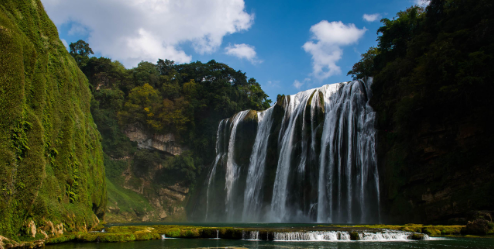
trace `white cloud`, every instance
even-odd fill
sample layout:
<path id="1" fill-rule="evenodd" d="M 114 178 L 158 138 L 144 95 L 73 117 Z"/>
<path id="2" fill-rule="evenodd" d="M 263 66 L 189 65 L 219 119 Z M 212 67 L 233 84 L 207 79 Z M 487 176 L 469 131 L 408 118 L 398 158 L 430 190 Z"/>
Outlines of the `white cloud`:
<path id="1" fill-rule="evenodd" d="M 349 45 L 357 42 L 364 34 L 368 30 L 364 27 L 363 29 L 359 29 L 353 24 L 344 24 L 340 21 L 330 22 L 323 20 L 317 24 L 313 25 L 310 30 L 313 34 L 312 40 L 307 42 L 303 46 L 304 50 L 312 55 L 313 71 L 312 75 L 320 80 L 322 80 L 334 75 L 341 74 L 341 68 L 335 64 L 339 60 L 340 60 L 343 53 L 342 46 Z"/>
<path id="2" fill-rule="evenodd" d="M 419 6 L 421 7 L 425 7 L 429 5 L 430 4 L 430 0 L 414 0 L 414 3 Z"/>
<path id="3" fill-rule="evenodd" d="M 225 48 L 226 54 L 231 55 L 237 57 L 241 59 L 246 59 L 250 61 L 250 62 L 254 64 L 260 63 L 263 61 L 258 60 L 257 57 L 254 47 L 247 44 L 234 44 L 233 46 L 231 45 Z"/>
<path id="4" fill-rule="evenodd" d="M 297 80 L 294 81 L 293 86 L 298 89 L 299 89 L 311 80 L 310 78 L 306 78 L 301 82 Z"/>
<path id="5" fill-rule="evenodd" d="M 66 23 L 77 23 L 70 31 L 74 33 L 85 30 L 88 34 L 87 41 L 95 52 L 99 52 L 103 55 L 122 62 L 127 67 L 135 66 L 142 60 L 154 62 L 159 58 L 173 60 L 179 63 L 191 62 L 192 58 L 181 49 L 180 45 L 184 43 L 190 43 L 196 52 L 201 54 L 214 52 L 220 47 L 224 36 L 249 29 L 253 23 L 254 15 L 246 13 L 244 0 L 214 0 L 208 1 L 186 0 L 175 1 L 167 0 L 94 0 L 42 0 L 46 10 L 54 22 L 59 26 Z"/>
<path id="6" fill-rule="evenodd" d="M 365 14 L 363 15 L 363 19 L 368 22 L 373 22 L 377 20 L 381 17 L 380 14 L 376 13 L 377 14 Z"/>
<path id="7" fill-rule="evenodd" d="M 295 80 L 293 84 L 294 87 L 298 89 L 302 88 L 300 87 L 303 86 L 303 83 L 299 82 L 301 81 Z"/>

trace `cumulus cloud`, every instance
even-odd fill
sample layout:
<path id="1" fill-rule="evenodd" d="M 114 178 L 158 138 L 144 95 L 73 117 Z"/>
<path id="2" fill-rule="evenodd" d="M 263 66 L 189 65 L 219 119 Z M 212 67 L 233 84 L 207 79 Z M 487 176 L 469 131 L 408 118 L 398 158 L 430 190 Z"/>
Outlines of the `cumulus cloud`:
<path id="1" fill-rule="evenodd" d="M 368 22 L 373 22 L 377 20 L 381 17 L 380 14 L 376 13 L 377 14 L 365 14 L 363 15 L 363 19 Z"/>
<path id="2" fill-rule="evenodd" d="M 246 59 L 252 63 L 254 64 L 261 63 L 261 61 L 257 59 L 257 55 L 254 47 L 247 44 L 235 44 L 229 46 L 225 48 L 226 54 L 231 55 L 237 57 L 241 59 Z"/>
<path id="3" fill-rule="evenodd" d="M 128 67 L 136 66 L 142 60 L 154 62 L 159 58 L 173 60 L 179 63 L 191 62 L 192 57 L 186 54 L 180 46 L 184 43 L 191 44 L 195 51 L 201 54 L 214 52 L 220 47 L 224 36 L 249 29 L 253 23 L 254 15 L 245 12 L 245 4 L 243 0 L 213 0 L 209 1 L 183 0 L 178 1 L 150 0 L 42 0 L 46 10 L 57 26 L 68 23 L 75 23 L 70 32 L 74 33 L 88 31 L 88 42 L 94 51 L 121 62 Z"/>
<path id="4" fill-rule="evenodd" d="M 354 24 L 344 24 L 340 21 L 330 22 L 324 20 L 314 25 L 310 29 L 313 35 L 312 40 L 307 42 L 303 45 L 303 49 L 312 55 L 313 72 L 312 75 L 321 80 L 325 79 L 331 76 L 342 73 L 340 67 L 336 65 L 336 62 L 340 60 L 343 53 L 342 46 L 349 45 L 355 43 L 363 36 L 367 29 L 365 27 L 362 29 L 357 28 Z"/>

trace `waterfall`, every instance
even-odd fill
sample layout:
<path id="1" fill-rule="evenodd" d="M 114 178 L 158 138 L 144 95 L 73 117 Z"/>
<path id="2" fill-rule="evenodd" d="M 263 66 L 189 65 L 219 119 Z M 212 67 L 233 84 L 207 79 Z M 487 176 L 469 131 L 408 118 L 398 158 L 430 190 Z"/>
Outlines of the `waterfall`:
<path id="1" fill-rule="evenodd" d="M 305 106 L 310 96 L 313 91 L 310 90 L 303 92 L 285 99 L 285 103 L 284 106 L 286 106 L 285 116 L 281 127 L 286 126 L 285 130 L 280 132 L 280 139 L 279 143 L 281 147 L 277 168 L 273 191 L 270 220 L 280 222 L 284 220 L 287 215 L 286 205 L 287 193 L 287 185 L 290 167 L 292 156 L 293 140 L 295 132 L 294 131 L 296 126 L 295 124 L 301 113 L 305 113 Z"/>
<path id="2" fill-rule="evenodd" d="M 216 147 L 216 156 L 208 177 L 206 195 L 206 221 L 227 221 L 250 222 L 262 221 L 281 222 L 315 222 L 362 223 L 379 222 L 379 179 L 375 146 L 376 134 L 375 127 L 375 113 L 369 104 L 371 79 L 367 81 L 355 81 L 328 85 L 279 98 L 277 103 L 265 111 L 256 112 L 244 111 L 220 122 L 218 127 Z M 225 209 L 209 207 L 212 198 L 224 199 Z M 213 187 L 215 179 L 224 178 L 224 193 Z"/>
<path id="3" fill-rule="evenodd" d="M 226 123 L 226 121 L 225 120 L 221 120 L 219 125 L 218 128 L 216 138 L 216 156 L 214 164 L 212 170 L 209 174 L 208 181 L 208 187 L 206 191 L 206 196 L 207 194 L 206 201 L 206 213 L 205 220 L 208 220 L 209 208 L 209 203 L 210 197 L 209 199 L 210 191 L 210 187 L 216 173 L 216 169 L 220 161 L 223 157 L 225 153 L 223 151 L 221 148 L 221 144 L 220 133 L 222 132 L 224 123 Z"/>
<path id="4" fill-rule="evenodd" d="M 264 176 L 264 171 L 269 134 L 273 122 L 272 115 L 274 107 L 272 107 L 263 112 L 257 113 L 258 121 L 258 126 L 252 154 L 251 154 L 244 197 L 244 205 L 242 219 L 245 220 L 257 220 L 262 218 L 258 216 L 261 206 L 261 182 Z"/>
<path id="5" fill-rule="evenodd" d="M 232 220 L 235 211 L 233 208 L 232 194 L 235 183 L 238 177 L 238 168 L 234 158 L 235 148 L 234 150 L 237 127 L 239 123 L 246 115 L 249 111 L 242 111 L 234 116 L 232 123 L 231 133 L 228 146 L 228 153 L 226 173 L 225 182 L 226 180 L 225 186 L 226 192 L 227 190 L 225 203 L 226 205 L 227 220 Z"/>

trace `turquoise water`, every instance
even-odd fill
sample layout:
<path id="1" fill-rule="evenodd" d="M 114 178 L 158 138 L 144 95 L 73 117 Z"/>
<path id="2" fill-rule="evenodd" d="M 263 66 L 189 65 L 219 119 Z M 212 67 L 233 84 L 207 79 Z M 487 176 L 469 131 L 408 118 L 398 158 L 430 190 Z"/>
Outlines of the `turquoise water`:
<path id="1" fill-rule="evenodd" d="M 490 238 L 438 238 L 428 241 L 387 242 L 360 242 L 356 241 L 348 242 L 284 242 L 262 241 L 229 240 L 223 239 L 216 240 L 214 239 L 169 239 L 163 240 L 141 241 L 122 243 L 69 243 L 54 245 L 48 245 L 45 249 L 152 249 L 175 248 L 256 248 L 267 249 L 274 248 L 279 249 L 302 248 L 317 248 L 352 249 L 368 248 L 371 249 L 385 249 L 408 248 L 418 249 L 425 248 L 429 249 L 436 248 L 461 248 L 468 249 L 479 248 L 483 249 L 490 248 L 494 248 L 494 239 Z"/>

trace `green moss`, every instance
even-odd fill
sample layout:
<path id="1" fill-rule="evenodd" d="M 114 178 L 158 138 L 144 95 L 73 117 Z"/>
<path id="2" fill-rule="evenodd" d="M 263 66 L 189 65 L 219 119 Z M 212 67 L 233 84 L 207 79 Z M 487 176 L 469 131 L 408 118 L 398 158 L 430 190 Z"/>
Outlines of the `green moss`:
<path id="1" fill-rule="evenodd" d="M 423 240 L 425 239 L 425 235 L 424 234 L 414 233 L 411 238 L 413 240 Z"/>
<path id="2" fill-rule="evenodd" d="M 76 236 L 76 239 L 81 242 L 127 242 L 136 240 L 136 235 L 132 233 L 85 233 Z"/>
<path id="3" fill-rule="evenodd" d="M 360 240 L 360 237 L 358 232 L 354 231 L 350 232 L 350 239 L 353 240 Z"/>
<path id="4" fill-rule="evenodd" d="M 57 223 L 64 222 L 69 232 L 95 226 L 99 220 L 95 217 L 103 218 L 106 202 L 105 174 L 99 133 L 94 123 L 89 109 L 91 96 L 86 78 L 60 41 L 56 27 L 47 16 L 39 0 L 5 0 L 0 3 L 0 66 L 0 78 L 2 82 L 0 86 L 0 133 L 0 193 L 5 197 L 0 204 L 0 234 L 17 239 L 26 218 L 30 218 L 40 225 L 45 219 Z"/>
<path id="5" fill-rule="evenodd" d="M 50 238 L 45 241 L 45 244 L 55 244 L 62 243 L 75 240 L 76 238 L 76 234 L 70 234 L 66 235 L 58 236 Z"/>

